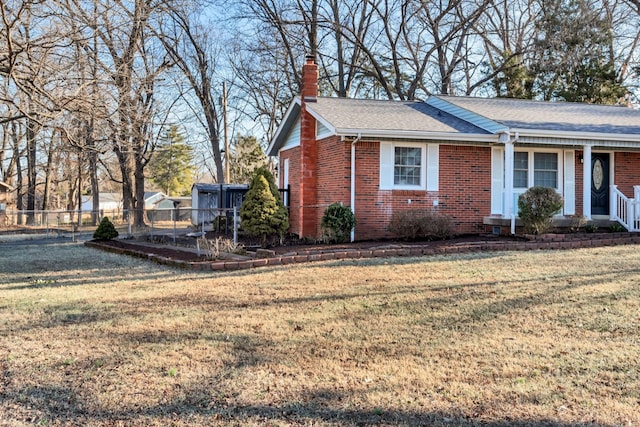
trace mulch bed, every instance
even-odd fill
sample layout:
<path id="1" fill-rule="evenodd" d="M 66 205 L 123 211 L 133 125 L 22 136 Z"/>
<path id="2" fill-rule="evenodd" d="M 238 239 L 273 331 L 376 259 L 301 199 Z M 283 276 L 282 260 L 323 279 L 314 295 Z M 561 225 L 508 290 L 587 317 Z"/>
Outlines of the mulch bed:
<path id="1" fill-rule="evenodd" d="M 289 241 L 286 245 L 270 247 L 267 251 L 276 256 L 281 256 L 307 254 L 317 254 L 348 251 L 420 247 L 438 248 L 444 246 L 475 244 L 482 242 L 506 242 L 523 241 L 519 238 L 489 235 L 471 235 L 469 236 L 462 236 L 446 240 L 405 242 L 392 240 L 370 241 L 364 241 L 340 244 L 293 244 Z M 114 252 L 140 252 L 142 257 L 146 254 L 158 257 L 188 262 L 203 262 L 208 261 L 206 256 L 202 255 L 198 256 L 191 247 L 189 248 L 174 246 L 169 243 L 159 244 L 141 240 L 132 240 L 120 239 L 116 240 L 92 241 L 92 245 Z"/>
<path id="2" fill-rule="evenodd" d="M 190 262 L 199 262 L 208 261 L 204 255 L 198 256 L 196 253 L 175 247 L 153 244 L 147 244 L 143 241 L 115 240 L 104 240 L 102 241 L 91 241 L 92 245 L 111 252 L 122 253 L 144 257 L 148 257 L 152 255 L 159 257 L 181 261 Z M 141 253 L 139 255 L 135 252 Z"/>
<path id="3" fill-rule="evenodd" d="M 248 254 L 244 257 L 231 256 L 220 260 L 210 260 L 202 255 L 198 256 L 194 249 L 166 244 L 161 244 L 138 240 L 125 240 L 91 241 L 85 244 L 105 250 L 152 260 L 164 264 L 180 267 L 207 270 L 229 270 L 250 268 L 269 265 L 279 265 L 313 261 L 352 258 L 404 256 L 414 256 L 486 251 L 555 249 L 569 249 L 626 244 L 640 244 L 640 235 L 636 233 L 584 233 L 582 234 L 549 234 L 538 236 L 506 236 L 484 235 L 462 236 L 450 240 L 419 242 L 380 241 L 367 241 L 333 245 L 321 244 L 288 244 Z"/>

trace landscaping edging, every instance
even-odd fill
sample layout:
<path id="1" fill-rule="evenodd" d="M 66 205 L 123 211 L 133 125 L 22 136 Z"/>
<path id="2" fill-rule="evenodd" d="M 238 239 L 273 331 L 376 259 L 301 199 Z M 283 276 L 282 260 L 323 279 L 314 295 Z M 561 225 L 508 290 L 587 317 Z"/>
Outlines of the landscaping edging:
<path id="1" fill-rule="evenodd" d="M 621 245 L 640 244 L 640 234 L 632 233 L 595 233 L 587 235 L 553 234 L 534 236 L 525 236 L 526 240 L 518 241 L 488 241 L 437 245 L 390 245 L 386 247 L 367 249 L 340 249 L 320 252 L 312 250 L 307 250 L 269 257 L 238 261 L 223 260 L 191 262 L 172 259 L 135 249 L 113 248 L 94 241 L 86 241 L 85 245 L 110 252 L 124 254 L 153 261 L 160 264 L 181 268 L 203 271 L 217 271 L 240 270 L 268 266 L 277 266 L 291 264 L 344 259 L 350 258 L 405 257 L 429 256 L 445 254 L 455 254 L 475 252 L 544 250 L 559 250 Z"/>

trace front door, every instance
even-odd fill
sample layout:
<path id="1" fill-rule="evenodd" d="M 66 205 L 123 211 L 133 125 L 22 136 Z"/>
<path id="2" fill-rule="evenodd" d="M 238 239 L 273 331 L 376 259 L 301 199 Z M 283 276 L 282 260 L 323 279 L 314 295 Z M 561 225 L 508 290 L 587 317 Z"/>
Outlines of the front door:
<path id="1" fill-rule="evenodd" d="M 592 164 L 591 203 L 591 211 L 592 215 L 609 215 L 609 154 L 605 153 L 592 153 Z"/>

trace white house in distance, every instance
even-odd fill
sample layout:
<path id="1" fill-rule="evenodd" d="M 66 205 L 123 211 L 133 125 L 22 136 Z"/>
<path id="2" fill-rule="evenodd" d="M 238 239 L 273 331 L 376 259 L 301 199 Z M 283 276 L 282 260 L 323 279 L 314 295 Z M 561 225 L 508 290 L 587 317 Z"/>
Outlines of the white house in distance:
<path id="1" fill-rule="evenodd" d="M 116 211 L 121 212 L 123 208 L 122 194 L 118 193 L 99 193 L 99 210 L 102 212 L 111 212 Z M 81 208 L 83 212 L 89 212 L 93 211 L 93 196 L 89 195 L 87 196 L 83 196 Z"/>

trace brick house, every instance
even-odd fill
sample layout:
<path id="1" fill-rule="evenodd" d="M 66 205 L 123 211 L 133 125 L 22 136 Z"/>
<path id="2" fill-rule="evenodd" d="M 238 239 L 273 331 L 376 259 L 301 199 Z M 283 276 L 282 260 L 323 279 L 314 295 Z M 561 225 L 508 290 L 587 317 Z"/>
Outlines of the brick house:
<path id="1" fill-rule="evenodd" d="M 616 221 L 635 232 L 640 224 L 633 199 L 640 201 L 640 110 L 625 107 L 503 99 L 486 99 L 466 97 L 431 96 L 425 101 L 387 101 L 318 97 L 317 92 L 317 64 L 309 57 L 303 68 L 303 92 L 291 104 L 268 149 L 268 155 L 279 156 L 279 186 L 290 188 L 289 200 L 291 232 L 303 237 L 321 236 L 320 221 L 325 208 L 331 203 L 340 202 L 352 208 L 358 221 L 352 237 L 357 240 L 390 237 L 387 228 L 392 213 L 398 209 L 431 208 L 454 219 L 457 234 L 472 234 L 490 231 L 513 232 L 517 222 L 517 197 L 531 186 L 538 185 L 555 188 L 564 199 L 564 209 L 557 217 L 559 222 L 583 215 L 588 221 Z"/>

